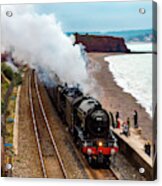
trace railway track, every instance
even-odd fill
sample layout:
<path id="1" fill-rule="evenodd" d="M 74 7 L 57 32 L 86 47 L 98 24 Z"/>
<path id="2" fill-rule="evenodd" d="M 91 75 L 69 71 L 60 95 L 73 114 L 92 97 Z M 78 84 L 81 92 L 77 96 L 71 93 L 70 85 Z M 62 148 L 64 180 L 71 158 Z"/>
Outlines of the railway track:
<path id="1" fill-rule="evenodd" d="M 39 155 L 43 176 L 45 178 L 68 178 L 67 173 L 59 152 L 57 146 L 56 142 L 54 139 L 52 131 L 51 131 L 47 116 L 46 117 L 47 110 L 44 109 L 43 104 L 39 90 L 38 85 L 37 78 L 34 72 L 30 72 L 32 73 L 29 76 L 29 91 L 30 105 L 33 123 L 34 130 L 37 144 Z M 113 180 L 117 180 L 118 178 L 114 172 L 110 169 L 92 169 L 89 165 L 87 161 L 82 154 L 78 150 L 73 142 L 71 137 L 67 132 L 64 125 L 62 125 L 62 130 L 64 130 L 68 139 L 68 140 L 71 144 L 75 152 L 75 154 L 85 169 L 89 178 L 92 179 L 100 179 Z"/>
<path id="2" fill-rule="evenodd" d="M 119 178 L 119 177 L 111 168 L 109 169 L 94 169 L 90 167 L 87 161 L 81 152 L 76 147 L 76 146 L 73 141 L 72 137 L 69 133 L 67 129 L 67 126 L 61 122 L 60 117 L 58 116 L 54 106 L 53 105 L 48 103 L 48 101 L 52 101 L 48 98 L 45 102 L 45 99 L 41 100 L 43 101 L 44 108 L 46 112 L 47 113 L 52 110 L 54 111 L 52 113 L 47 115 L 50 121 L 51 117 L 56 116 L 58 117 L 60 121 L 59 123 L 59 127 L 62 132 L 66 137 L 65 137 L 67 142 L 71 147 L 72 148 L 71 151 L 73 151 L 73 156 L 75 156 L 78 162 L 78 163 L 82 165 L 81 167 L 84 167 L 84 172 L 85 170 L 87 177 L 85 178 L 94 179 L 100 179 L 105 180 L 103 179 L 110 180 L 118 180 Z M 40 88 L 40 93 L 42 97 L 45 96 L 45 92 L 43 95 L 43 89 Z M 49 105 L 50 105 L 52 106 L 50 107 Z M 57 120 L 56 117 L 55 120 Z M 45 91 L 46 93 L 46 90 Z M 70 162 L 70 159 L 69 160 Z"/>
<path id="3" fill-rule="evenodd" d="M 79 159 L 79 160 L 83 165 L 84 166 L 87 173 L 90 179 L 94 179 L 109 180 L 118 180 L 119 178 L 112 168 L 111 167 L 108 169 L 95 169 L 91 168 L 87 161 L 83 155 L 81 153 L 76 147 L 71 138 L 71 136 L 66 136 L 68 137 L 71 144 L 76 154 Z"/>
<path id="4" fill-rule="evenodd" d="M 83 166 L 85 171 L 87 174 L 89 179 L 94 179 L 111 180 L 118 180 L 120 176 L 121 175 L 116 174 L 114 170 L 110 167 L 109 169 L 95 169 L 91 168 L 87 161 L 83 155 L 80 151 L 76 146 L 73 141 L 72 137 L 69 133 L 66 126 L 61 122 L 60 124 L 61 129 L 66 137 L 67 141 L 70 145 L 72 147 L 74 156 L 76 156 L 79 162 Z M 53 115 L 57 115 L 57 112 L 54 107 L 50 108 L 54 110 L 54 111 Z M 46 112 L 48 112 L 47 106 L 46 104 L 45 109 L 47 109 Z M 62 123 L 62 126 L 61 124 Z"/>
<path id="5" fill-rule="evenodd" d="M 29 75 L 29 93 L 30 107 L 35 135 L 40 161 L 42 172 L 44 178 L 68 178 L 68 176 L 62 160 L 55 140 L 52 133 L 46 114 L 44 109 L 39 91 L 38 86 L 37 78 L 34 72 L 35 71 L 31 71 Z"/>

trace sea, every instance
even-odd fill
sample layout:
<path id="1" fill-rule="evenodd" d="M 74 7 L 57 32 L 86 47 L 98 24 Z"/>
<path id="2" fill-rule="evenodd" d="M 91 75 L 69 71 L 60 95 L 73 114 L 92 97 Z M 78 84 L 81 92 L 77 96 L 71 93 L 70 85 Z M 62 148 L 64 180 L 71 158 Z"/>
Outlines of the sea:
<path id="1" fill-rule="evenodd" d="M 137 103 L 141 104 L 145 109 L 146 111 L 150 116 L 152 119 L 152 110 L 153 112 L 152 99 L 153 95 L 152 94 L 153 87 L 152 86 L 153 81 L 152 74 L 153 63 L 152 58 L 152 54 L 150 53 L 147 53 L 143 54 L 128 54 L 105 57 L 105 61 L 109 62 L 109 67 L 114 77 L 114 79 L 119 86 L 123 88 L 123 91 L 129 93 L 136 99 Z M 127 47 L 132 51 L 137 52 L 152 52 L 152 43 L 127 43 Z"/>

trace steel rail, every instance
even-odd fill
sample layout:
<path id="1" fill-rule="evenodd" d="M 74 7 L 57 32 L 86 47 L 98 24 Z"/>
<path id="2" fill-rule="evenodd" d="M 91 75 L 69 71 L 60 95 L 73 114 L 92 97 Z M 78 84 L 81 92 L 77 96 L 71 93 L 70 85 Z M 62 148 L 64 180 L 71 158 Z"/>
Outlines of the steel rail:
<path id="1" fill-rule="evenodd" d="M 52 144 L 55 150 L 57 157 L 59 163 L 62 171 L 65 178 L 68 178 L 68 176 L 62 160 L 60 154 L 58 150 L 57 144 L 53 136 L 48 120 L 43 106 L 42 100 L 40 95 L 38 86 L 37 77 L 35 73 L 34 74 L 34 84 L 35 82 L 36 91 L 39 103 L 43 117 L 46 124 L 46 126 L 48 130 L 49 135 L 52 142 Z"/>
<path id="2" fill-rule="evenodd" d="M 47 174 L 44 161 L 43 158 L 42 151 L 39 139 L 38 130 L 36 122 L 34 110 L 33 106 L 33 102 L 32 95 L 31 86 L 32 72 L 31 73 L 29 76 L 29 90 L 28 88 L 29 92 L 29 99 L 30 107 L 32 118 L 34 129 L 35 136 L 37 144 L 39 156 L 42 170 L 43 174 L 43 177 L 46 178 L 47 178 Z"/>
<path id="3" fill-rule="evenodd" d="M 87 167 L 85 170 L 90 179 L 100 179 L 97 174 L 96 171 L 95 169 L 94 171 L 93 167 L 92 169 L 85 158 L 80 152 L 75 145 L 71 137 L 72 136 L 68 136 L 66 133 L 66 135 L 71 144 L 76 155 L 83 167 Z M 119 180 L 119 177 L 111 167 L 108 168 L 110 169 L 105 170 L 107 169 L 103 170 L 108 173 L 109 173 L 110 170 L 111 173 L 113 177 L 114 175 L 115 180 Z"/>

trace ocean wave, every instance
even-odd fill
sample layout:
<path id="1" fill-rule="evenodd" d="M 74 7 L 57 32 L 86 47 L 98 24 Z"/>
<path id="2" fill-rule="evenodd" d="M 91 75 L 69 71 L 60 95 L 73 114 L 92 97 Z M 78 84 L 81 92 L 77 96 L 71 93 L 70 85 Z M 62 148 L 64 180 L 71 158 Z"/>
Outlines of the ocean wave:
<path id="1" fill-rule="evenodd" d="M 150 54 L 125 54 L 127 55 L 122 55 L 106 57 L 105 61 L 109 62 L 109 67 L 114 77 L 115 82 L 121 87 L 122 87 L 124 92 L 130 93 L 137 101 L 137 103 L 141 104 L 146 110 L 146 111 L 152 118 L 152 55 Z"/>

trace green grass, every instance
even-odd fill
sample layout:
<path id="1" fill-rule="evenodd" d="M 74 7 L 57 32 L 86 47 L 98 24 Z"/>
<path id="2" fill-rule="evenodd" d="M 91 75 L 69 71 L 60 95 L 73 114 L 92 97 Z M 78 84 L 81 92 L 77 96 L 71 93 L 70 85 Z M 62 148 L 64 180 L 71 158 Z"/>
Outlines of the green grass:
<path id="1" fill-rule="evenodd" d="M 13 70 L 8 66 L 4 63 L 1 63 L 1 112 L 3 115 L 4 111 L 4 99 L 8 89 L 12 81 L 14 83 L 14 87 L 12 92 L 8 99 L 8 103 L 6 113 L 5 127 L 4 138 L 4 143 L 8 143 L 13 144 L 13 133 L 15 121 L 14 122 L 15 114 L 16 100 L 18 87 L 22 82 L 22 78 L 21 73 L 22 75 L 23 71 L 19 72 L 13 72 Z M 6 150 L 5 153 L 5 160 L 4 160 L 7 164 L 7 159 L 11 158 L 12 163 L 14 160 L 14 152 L 12 147 L 11 147 Z M 3 174 L 3 171 L 2 172 Z"/>
<path id="2" fill-rule="evenodd" d="M 9 96 L 9 101 L 7 111 L 8 111 L 6 117 L 6 132 L 10 135 L 7 135 L 6 140 L 7 143 L 13 143 L 13 128 L 14 124 L 15 120 L 14 122 L 15 115 L 16 99 L 13 100 L 12 98 L 14 97 L 15 98 L 17 94 L 17 89 L 19 88 L 15 87 L 14 87 L 13 91 L 10 97 Z"/>

